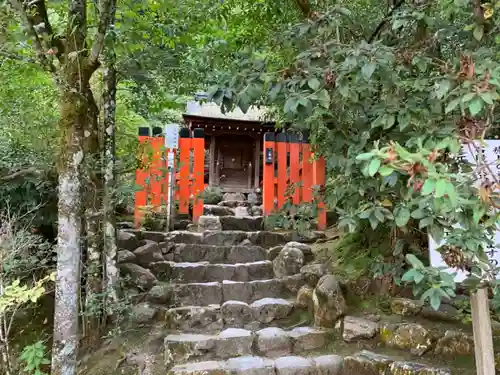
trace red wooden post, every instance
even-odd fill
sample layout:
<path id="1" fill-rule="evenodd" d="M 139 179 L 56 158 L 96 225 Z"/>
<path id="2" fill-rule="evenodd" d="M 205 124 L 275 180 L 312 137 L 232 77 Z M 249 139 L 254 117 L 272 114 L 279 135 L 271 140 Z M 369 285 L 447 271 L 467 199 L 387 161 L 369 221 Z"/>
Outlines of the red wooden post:
<path id="1" fill-rule="evenodd" d="M 181 128 L 179 135 L 179 150 L 180 156 L 179 167 L 180 171 L 179 182 L 179 214 L 189 214 L 190 186 L 190 153 L 192 142 L 189 129 L 185 128 Z"/>
<path id="2" fill-rule="evenodd" d="M 325 164 L 325 160 L 322 156 L 313 162 L 313 182 L 315 186 L 321 190 L 323 190 L 326 182 L 325 175 L 325 171 L 326 167 Z M 324 202 L 320 196 L 320 199 L 317 203 L 318 207 L 318 230 L 326 230 L 326 207 Z"/>
<path id="3" fill-rule="evenodd" d="M 152 210 L 157 212 L 160 210 L 162 203 L 162 194 L 164 181 L 163 176 L 164 159 L 163 154 L 164 144 L 164 140 L 162 128 L 158 127 L 153 127 L 153 137 L 151 141 L 151 144 L 153 152 L 150 173 L 150 182 L 151 180 L 150 193 Z"/>
<path id="4" fill-rule="evenodd" d="M 201 215 L 203 215 L 203 202 L 204 180 L 204 133 L 203 129 L 198 128 L 194 130 L 193 135 L 192 144 L 194 152 L 193 181 L 192 189 L 193 201 L 193 222 L 196 223 Z"/>
<path id="5" fill-rule="evenodd" d="M 302 202 L 311 202 L 312 200 L 313 171 L 312 165 L 310 161 L 311 156 L 311 152 L 310 147 L 308 136 L 304 133 L 302 141 L 302 175 L 301 179 L 302 185 Z"/>
<path id="6" fill-rule="evenodd" d="M 296 205 L 300 204 L 300 189 L 299 185 L 301 184 L 299 176 L 300 148 L 301 144 L 299 138 L 294 134 L 289 134 L 288 137 L 290 152 L 290 183 L 292 186 L 292 192 L 293 190 L 292 198 L 293 204 Z"/>
<path id="7" fill-rule="evenodd" d="M 267 132 L 264 134 L 263 151 L 263 183 L 262 181 L 263 189 L 263 214 L 267 215 L 271 214 L 274 209 L 275 189 L 274 174 L 275 144 L 275 134 L 271 132 Z"/>
<path id="8" fill-rule="evenodd" d="M 286 133 L 279 133 L 276 138 L 277 157 L 276 161 L 277 165 L 277 206 L 278 210 L 282 208 L 285 202 L 285 195 L 287 187 L 288 180 L 287 165 L 287 138 Z"/>
<path id="9" fill-rule="evenodd" d="M 150 127 L 140 127 L 138 130 L 139 151 L 138 157 L 141 161 L 142 165 L 136 170 L 136 177 L 135 182 L 137 186 L 137 189 L 135 193 L 134 222 L 136 228 L 140 227 L 144 217 L 144 207 L 147 206 L 148 196 L 147 180 L 149 176 L 149 172 L 145 166 L 148 160 L 148 156 L 144 149 L 144 148 L 150 140 Z"/>

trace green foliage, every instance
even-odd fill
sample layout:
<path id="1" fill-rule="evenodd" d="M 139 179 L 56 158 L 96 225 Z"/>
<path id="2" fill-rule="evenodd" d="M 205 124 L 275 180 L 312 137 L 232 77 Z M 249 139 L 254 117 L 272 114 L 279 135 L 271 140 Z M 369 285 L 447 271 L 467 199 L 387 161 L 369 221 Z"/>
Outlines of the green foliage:
<path id="1" fill-rule="evenodd" d="M 31 375 L 47 375 L 47 373 L 42 371 L 42 367 L 45 365 L 49 365 L 50 361 L 47 356 L 46 346 L 41 340 L 31 345 L 25 346 L 20 356 L 20 360 L 25 363 L 24 371 Z"/>
<path id="2" fill-rule="evenodd" d="M 450 245 L 461 249 L 465 258 L 474 264 L 471 280 L 477 285 L 484 275 L 491 275 L 496 270 L 485 260 L 484 251 L 491 242 L 491 235 L 498 221 L 498 214 L 490 209 L 492 204 L 473 185 L 473 181 L 468 171 L 454 170 L 452 161 L 460 151 L 460 141 L 492 134 L 498 123 L 496 103 L 500 86 L 500 57 L 496 32 L 500 26 L 500 12 L 491 6 L 476 9 L 473 1 L 464 0 L 460 2 L 401 3 L 377 22 L 366 23 L 370 28 L 366 28 L 355 20 L 367 19 L 366 8 L 357 4 L 350 10 L 340 3 L 291 28 L 284 36 L 278 50 L 284 64 L 278 66 L 276 56 L 250 56 L 241 62 L 238 72 L 227 76 L 210 89 L 210 98 L 228 110 L 238 105 L 244 112 L 251 104 L 267 105 L 277 110 L 278 120 L 286 127 L 309 131 L 311 140 L 317 151 L 326 157 L 328 173 L 326 199 L 329 206 L 336 208 L 339 214 L 339 226 L 359 231 L 367 221 L 373 229 L 383 226 L 405 230 L 415 224 L 421 231 L 427 230 L 437 241 L 446 234 Z M 449 289 L 455 286 L 442 279 L 443 288 L 434 287 L 445 273 L 429 274 L 433 288 L 422 291 L 435 308 L 440 298 L 450 294 Z M 384 13 L 382 2 L 374 14 Z"/>

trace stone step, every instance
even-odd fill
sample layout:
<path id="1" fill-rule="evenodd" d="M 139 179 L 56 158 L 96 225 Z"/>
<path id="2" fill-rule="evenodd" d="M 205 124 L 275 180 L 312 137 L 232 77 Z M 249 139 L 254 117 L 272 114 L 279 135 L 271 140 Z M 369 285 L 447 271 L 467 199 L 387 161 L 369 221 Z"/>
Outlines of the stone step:
<path id="1" fill-rule="evenodd" d="M 296 295 L 299 288 L 305 284 L 303 275 L 299 274 L 277 279 L 258 280 L 246 282 L 232 281 L 225 280 L 221 282 L 217 282 L 176 284 L 167 284 L 165 293 L 171 294 L 171 306 L 197 306 L 220 305 L 227 301 L 240 301 L 248 303 L 265 298 L 290 298 Z M 163 286 L 157 284 L 149 293 L 157 293 L 155 290 Z"/>
<path id="2" fill-rule="evenodd" d="M 298 327 L 288 331 L 273 326 L 255 331 L 237 328 L 228 328 L 215 334 L 196 334 L 184 333 L 168 335 L 164 340 L 165 352 L 165 357 L 177 364 L 195 359 L 201 360 L 206 359 L 225 359 L 237 356 L 260 355 L 270 358 L 300 353 L 324 347 L 333 336 L 331 331 L 321 330 L 309 327 Z"/>
<path id="3" fill-rule="evenodd" d="M 207 262 L 198 263 L 186 262 L 179 263 L 168 261 L 153 262 L 148 266 L 158 280 L 179 283 L 199 283 L 229 280 L 238 281 L 248 281 L 269 279 L 274 277 L 273 264 L 271 261 L 260 261 L 247 263 L 225 264 L 211 264 Z"/>
<path id="4" fill-rule="evenodd" d="M 224 328 L 238 328 L 253 329 L 264 328 L 272 324 L 275 324 L 289 317 L 296 309 L 293 302 L 279 298 L 264 298 L 249 304 L 245 302 L 232 300 L 224 302 L 222 305 L 202 306 L 185 306 L 172 308 L 167 311 L 165 316 L 168 328 L 174 330 L 179 330 L 187 332 L 194 332 L 220 330 Z"/>
<path id="5" fill-rule="evenodd" d="M 403 361 L 396 361 L 386 356 L 380 355 L 366 351 L 363 351 L 354 355 L 343 358 L 334 354 L 308 357 L 294 356 L 284 356 L 274 359 L 255 356 L 243 356 L 231 358 L 226 361 L 215 361 L 193 362 L 177 365 L 168 370 L 168 375 L 290 375 L 372 375 L 378 374 L 391 375 L 452 375 L 450 369 L 433 367 L 418 363 Z"/>
<path id="6" fill-rule="evenodd" d="M 202 262 L 231 264 L 240 263 L 246 263 L 267 260 L 267 251 L 263 248 L 259 246 L 246 246 L 242 245 L 228 246 L 213 245 L 191 244 L 181 243 L 183 244 L 175 244 L 172 249 L 173 255 L 173 260 L 176 262 Z"/>
<path id="7" fill-rule="evenodd" d="M 219 205 L 210 205 L 206 204 L 205 206 L 204 204 L 204 215 L 223 216 L 234 216 L 234 212 L 231 208 Z"/>
<path id="8" fill-rule="evenodd" d="M 255 356 L 244 356 L 232 358 L 226 361 L 214 361 L 194 362 L 178 365 L 170 369 L 167 375 L 276 375 L 340 375 L 342 371 L 343 357 L 336 355 L 325 355 L 313 357 L 286 356 L 274 359 Z M 367 372 L 360 372 L 355 375 L 361 375 L 368 374 Z"/>

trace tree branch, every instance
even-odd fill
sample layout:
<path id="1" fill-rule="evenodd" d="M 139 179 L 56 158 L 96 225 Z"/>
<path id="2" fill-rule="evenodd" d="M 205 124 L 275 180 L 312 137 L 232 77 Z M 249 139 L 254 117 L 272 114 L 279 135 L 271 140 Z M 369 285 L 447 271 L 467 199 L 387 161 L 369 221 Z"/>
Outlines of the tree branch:
<path id="1" fill-rule="evenodd" d="M 92 68 L 98 68 L 98 60 L 104 46 L 106 34 L 112 19 L 112 15 L 115 11 L 111 8 L 116 6 L 114 0 L 101 0 L 99 12 L 100 14 L 100 20 L 88 60 L 88 65 Z"/>
<path id="2" fill-rule="evenodd" d="M 368 43 L 372 43 L 378 35 L 382 29 L 391 18 L 394 12 L 404 4 L 405 0 L 398 0 L 398 2 L 392 7 L 384 18 L 374 31 L 368 40 Z"/>
<path id="3" fill-rule="evenodd" d="M 26 29 L 28 34 L 32 39 L 35 53 L 39 62 L 47 69 L 54 74 L 56 72 L 56 68 L 53 63 L 49 59 L 46 54 L 46 53 L 50 48 L 45 40 L 39 36 L 36 30 L 36 26 L 32 21 L 34 16 L 29 16 L 25 8 L 22 3 L 18 0 L 9 0 L 10 3 L 14 10 L 17 12 L 21 19 L 22 23 Z M 37 0 L 36 4 L 42 2 L 45 10 L 45 5 L 44 0 Z M 48 20 L 46 25 L 40 26 L 40 29 L 46 28 L 48 24 Z"/>

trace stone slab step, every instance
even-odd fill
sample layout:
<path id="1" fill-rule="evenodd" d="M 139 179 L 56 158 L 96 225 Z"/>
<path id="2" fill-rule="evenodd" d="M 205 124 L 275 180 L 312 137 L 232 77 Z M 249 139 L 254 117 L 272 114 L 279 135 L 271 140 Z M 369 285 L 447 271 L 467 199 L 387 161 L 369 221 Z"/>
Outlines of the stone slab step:
<path id="1" fill-rule="evenodd" d="M 220 305 L 228 300 L 240 301 L 248 303 L 265 298 L 288 298 L 294 296 L 300 287 L 305 284 L 303 275 L 299 274 L 278 279 L 257 280 L 246 282 L 231 281 L 199 283 L 171 284 L 172 296 L 172 302 L 174 306 L 197 306 Z"/>
<path id="2" fill-rule="evenodd" d="M 172 250 L 173 252 L 173 260 L 176 262 L 200 262 L 205 261 L 209 263 L 226 263 L 230 264 L 254 262 L 267 260 L 267 253 L 265 249 L 259 246 L 229 246 L 213 245 L 191 244 L 175 244 Z"/>
<path id="3" fill-rule="evenodd" d="M 170 369 L 167 375 L 271 375 L 340 375 L 342 370 L 343 358 L 337 355 L 326 355 L 307 358 L 296 356 L 287 356 L 274 359 L 255 356 L 243 356 L 230 359 L 226 361 L 216 361 L 194 362 L 178 365 Z M 364 375 L 365 373 L 360 372 L 356 375 Z"/>
<path id="4" fill-rule="evenodd" d="M 204 215 L 223 216 L 234 216 L 234 211 L 229 207 L 227 207 L 219 205 L 210 205 L 206 204 L 205 206 L 204 204 Z"/>
<path id="5" fill-rule="evenodd" d="M 262 216 L 258 216 L 254 217 L 250 216 L 243 217 L 231 216 L 221 216 L 219 219 L 221 224 L 222 230 L 227 231 L 243 231 L 250 232 L 259 231 L 263 229 L 263 225 L 264 221 Z"/>
<path id="6" fill-rule="evenodd" d="M 220 330 L 224 328 L 235 328 L 256 329 L 266 327 L 274 322 L 277 322 L 290 316 L 294 310 L 294 303 L 280 298 L 263 298 L 250 304 L 240 301 L 226 301 L 222 305 L 202 306 L 185 306 L 169 309 L 165 316 L 168 329 L 177 330 L 188 332 L 194 332 Z"/>
<path id="7" fill-rule="evenodd" d="M 186 262 L 178 263 L 168 261 L 153 262 L 148 266 L 158 280 L 179 283 L 198 283 L 228 280 L 239 281 L 248 281 L 269 279 L 274 277 L 273 264 L 271 261 L 260 261 L 247 263 L 225 264 L 196 263 Z"/>
<path id="8" fill-rule="evenodd" d="M 164 340 L 165 356 L 177 364 L 195 359 L 225 359 L 237 356 L 254 355 L 260 355 L 270 358 L 300 353 L 325 347 L 332 336 L 331 332 L 308 327 L 299 327 L 288 331 L 274 327 L 270 327 L 254 331 L 236 328 L 229 328 L 214 334 L 196 334 L 184 333 L 168 335 Z"/>
<path id="9" fill-rule="evenodd" d="M 274 359 L 256 356 L 243 356 L 229 359 L 225 361 L 215 361 L 193 362 L 177 365 L 168 371 L 168 375 L 301 375 L 373 375 L 377 374 L 394 375 L 452 375 L 451 369 L 434 367 L 418 363 L 402 361 L 395 361 L 389 357 L 365 351 L 343 358 L 336 354 L 306 357 L 296 356 L 285 356 Z"/>

